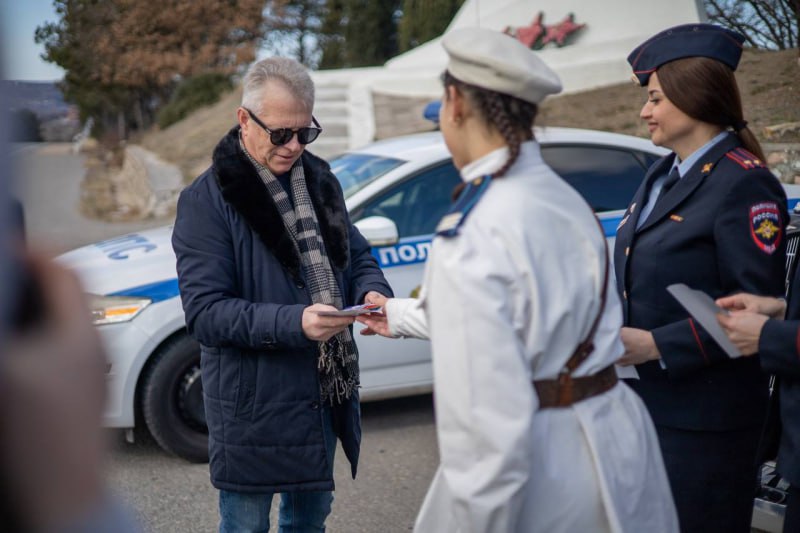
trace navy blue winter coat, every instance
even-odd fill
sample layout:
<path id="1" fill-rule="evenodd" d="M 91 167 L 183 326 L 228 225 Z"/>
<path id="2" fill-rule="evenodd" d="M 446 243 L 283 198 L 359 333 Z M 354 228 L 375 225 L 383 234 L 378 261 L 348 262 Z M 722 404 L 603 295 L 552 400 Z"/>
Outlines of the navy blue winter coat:
<path id="1" fill-rule="evenodd" d="M 312 303 L 299 257 L 279 213 L 254 169 L 238 144 L 238 125 L 221 140 L 214 151 L 212 166 L 180 194 L 173 236 L 180 290 L 189 333 L 200 343 L 205 409 L 208 423 L 211 481 L 219 489 L 249 492 L 320 491 L 334 489 L 324 442 L 317 367 L 318 343 L 305 337 L 301 326 L 303 309 Z M 391 296 L 391 290 L 371 253 L 368 243 L 349 220 L 340 186 L 326 162 L 305 151 L 301 157 L 309 192 L 316 211 L 326 248 L 346 306 L 362 302 L 366 293 L 372 290 Z M 360 443 L 360 413 L 357 393 L 333 410 L 334 425 L 355 477 Z"/>

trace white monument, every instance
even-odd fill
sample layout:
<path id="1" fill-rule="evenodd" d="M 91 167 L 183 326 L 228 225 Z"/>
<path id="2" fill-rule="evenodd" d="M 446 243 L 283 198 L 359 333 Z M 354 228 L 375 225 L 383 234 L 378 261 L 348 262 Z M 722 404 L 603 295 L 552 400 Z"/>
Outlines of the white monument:
<path id="1" fill-rule="evenodd" d="M 477 26 L 516 33 L 521 40 L 537 38 L 533 46 L 541 56 L 561 77 L 565 94 L 624 82 L 630 79 L 630 69 L 626 61 L 627 54 L 643 40 L 668 27 L 680 24 L 705 21 L 701 0 L 537 0 L 467 0 L 444 33 L 459 28 Z M 319 92 L 317 111 L 324 126 L 326 120 L 341 137 L 337 140 L 329 137 L 329 148 L 343 149 L 358 146 L 373 140 L 376 132 L 376 119 L 385 124 L 387 102 L 406 99 L 408 106 L 392 106 L 390 120 L 395 122 L 398 107 L 419 115 L 426 100 L 439 98 L 441 94 L 439 76 L 446 65 L 446 55 L 440 44 L 441 36 L 390 60 L 382 67 L 320 71 L 312 73 Z M 570 33 L 570 15 L 575 25 L 585 25 Z M 562 47 L 556 43 L 556 38 L 566 34 Z M 330 119 L 324 114 L 331 111 Z"/>

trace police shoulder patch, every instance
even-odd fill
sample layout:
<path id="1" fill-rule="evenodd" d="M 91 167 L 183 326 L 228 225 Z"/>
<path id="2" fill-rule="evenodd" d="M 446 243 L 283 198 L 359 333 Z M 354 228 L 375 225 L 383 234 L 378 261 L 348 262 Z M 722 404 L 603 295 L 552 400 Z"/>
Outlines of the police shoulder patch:
<path id="1" fill-rule="evenodd" d="M 775 202 L 763 202 L 750 206 L 749 213 L 750 231 L 754 242 L 761 251 L 770 255 L 776 251 L 781 241 L 783 231 L 782 227 L 780 210 Z"/>
<path id="2" fill-rule="evenodd" d="M 483 177 L 477 178 L 468 183 L 458 198 L 440 221 L 435 230 L 437 235 L 445 237 L 452 237 L 457 235 L 459 229 L 466 219 L 467 216 L 488 188 L 492 177 L 488 175 Z"/>
<path id="3" fill-rule="evenodd" d="M 747 169 L 764 168 L 766 167 L 765 163 L 752 153 L 741 147 L 737 147 L 726 153 L 726 157 L 727 157 L 743 168 Z"/>

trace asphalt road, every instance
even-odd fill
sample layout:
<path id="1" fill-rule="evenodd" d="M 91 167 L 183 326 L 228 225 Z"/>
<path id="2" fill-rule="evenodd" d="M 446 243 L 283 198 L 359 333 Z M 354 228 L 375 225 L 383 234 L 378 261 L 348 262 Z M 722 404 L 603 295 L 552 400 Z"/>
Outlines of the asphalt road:
<path id="1" fill-rule="evenodd" d="M 333 509 L 327 525 L 330 533 L 397 533 L 410 531 L 438 462 L 431 395 L 369 403 L 362 406 L 363 437 L 357 480 L 351 479 L 349 465 L 341 449 L 337 450 L 335 469 L 336 488 Z M 149 439 L 138 439 L 134 445 L 125 443 L 120 434 L 115 434 L 110 464 L 110 485 L 134 509 L 146 531 L 161 532 L 213 532 L 218 528 L 217 493 L 209 483 L 208 465 L 190 463 L 168 455 Z M 273 531 L 275 527 L 278 497 L 273 499 Z"/>
<path id="2" fill-rule="evenodd" d="M 337 452 L 335 475 L 336 489 L 333 510 L 328 522 L 328 531 L 335 533 L 390 533 L 410 531 L 438 461 L 431 395 L 363 404 L 363 438 L 358 478 L 351 480 L 349 466 L 340 448 Z M 217 493 L 210 484 L 207 465 L 190 463 L 164 453 L 143 431 L 138 431 L 136 444 L 125 443 L 121 432 L 109 431 L 112 448 L 109 458 L 109 485 L 133 510 L 146 532 L 215 532 L 218 526 Z M 59 252 L 125 233 L 170 223 L 170 220 L 149 220 L 140 222 L 110 223 L 88 219 L 79 213 L 80 183 L 84 175 L 81 157 L 72 153 L 69 145 L 21 144 L 14 147 L 18 172 L 17 193 L 25 208 L 28 241 L 34 246 Z M 276 497 L 273 506 L 273 516 L 277 505 Z"/>

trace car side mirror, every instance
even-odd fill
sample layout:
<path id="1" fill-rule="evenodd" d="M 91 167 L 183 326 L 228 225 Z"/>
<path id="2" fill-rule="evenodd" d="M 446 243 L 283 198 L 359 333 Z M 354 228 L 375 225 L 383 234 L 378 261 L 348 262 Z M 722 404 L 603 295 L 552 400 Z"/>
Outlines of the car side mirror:
<path id="1" fill-rule="evenodd" d="M 396 244 L 399 240 L 399 233 L 396 225 L 391 219 L 380 216 L 371 216 L 360 220 L 354 223 L 355 227 L 359 230 L 372 247 L 390 246 Z"/>

